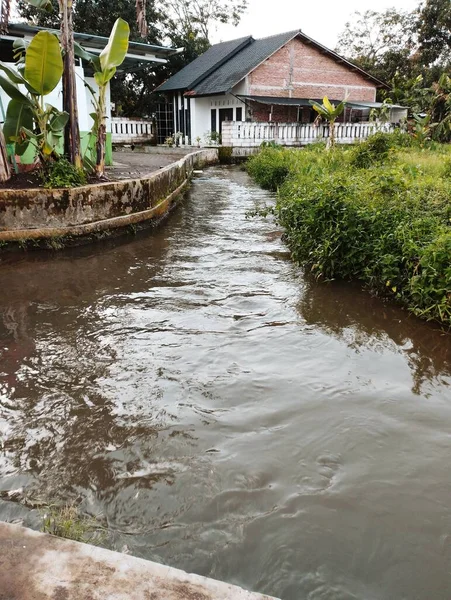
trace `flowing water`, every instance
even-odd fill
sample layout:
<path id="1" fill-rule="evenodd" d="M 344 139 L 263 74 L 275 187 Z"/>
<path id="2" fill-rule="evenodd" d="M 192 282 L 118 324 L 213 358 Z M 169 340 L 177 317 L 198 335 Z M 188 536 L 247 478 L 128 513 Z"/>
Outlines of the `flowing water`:
<path id="1" fill-rule="evenodd" d="M 313 283 L 291 262 L 273 222 L 244 217 L 255 202 L 271 201 L 271 196 L 257 188 L 239 168 L 212 168 L 195 180 L 187 199 L 159 230 L 59 253 L 29 254 L 0 264 L 0 519 L 38 526 L 38 511 L 31 509 L 40 498 L 79 502 L 82 510 L 100 517 L 108 531 L 107 546 L 290 600 L 449 600 L 451 596 L 451 337 L 348 284 Z"/>

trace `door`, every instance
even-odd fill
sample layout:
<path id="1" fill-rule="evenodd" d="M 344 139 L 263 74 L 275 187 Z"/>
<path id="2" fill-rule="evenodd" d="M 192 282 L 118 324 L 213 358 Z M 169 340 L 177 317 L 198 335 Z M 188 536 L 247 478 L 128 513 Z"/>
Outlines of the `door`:
<path id="1" fill-rule="evenodd" d="M 222 133 L 222 123 L 225 121 L 233 121 L 233 108 L 226 108 L 222 109 L 223 108 L 219 109 L 219 123 L 220 133 Z"/>

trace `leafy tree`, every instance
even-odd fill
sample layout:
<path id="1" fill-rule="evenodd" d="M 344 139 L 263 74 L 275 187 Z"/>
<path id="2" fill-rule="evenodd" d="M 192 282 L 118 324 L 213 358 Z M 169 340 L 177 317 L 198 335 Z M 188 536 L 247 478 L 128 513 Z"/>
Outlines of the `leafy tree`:
<path id="1" fill-rule="evenodd" d="M 347 23 L 339 38 L 337 50 L 355 63 L 375 76 L 385 81 L 391 81 L 396 74 L 406 77 L 412 76 L 415 67 L 414 54 L 416 43 L 416 18 L 415 13 L 404 12 L 391 8 L 380 13 L 369 9 L 363 13 L 355 12 L 350 22 Z"/>
<path id="2" fill-rule="evenodd" d="M 327 143 L 327 148 L 333 148 L 335 145 L 335 125 L 336 119 L 345 111 L 346 102 L 344 101 L 340 102 L 337 106 L 329 101 L 328 97 L 324 96 L 322 105 L 310 99 L 310 103 L 319 116 L 329 122 L 330 130 L 330 137 Z"/>
<path id="3" fill-rule="evenodd" d="M 237 25 L 240 20 L 242 15 L 247 8 L 248 0 L 159 0 L 159 5 L 162 11 L 167 14 L 166 25 L 166 29 L 169 37 L 176 36 L 180 36 L 187 41 L 198 38 L 209 41 L 212 28 L 219 23 L 225 24 L 230 23 Z"/>
<path id="4" fill-rule="evenodd" d="M 451 4 L 450 0 L 427 0 L 419 7 L 416 26 L 418 33 L 421 60 L 426 66 L 438 61 L 442 63 L 449 62 L 449 56 L 451 49 Z"/>

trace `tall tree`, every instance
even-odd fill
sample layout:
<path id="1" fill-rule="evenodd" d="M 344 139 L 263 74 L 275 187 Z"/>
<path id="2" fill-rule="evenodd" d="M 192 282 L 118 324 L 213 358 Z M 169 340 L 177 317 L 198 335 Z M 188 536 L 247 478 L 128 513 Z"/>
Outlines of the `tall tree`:
<path id="1" fill-rule="evenodd" d="M 220 23 L 225 24 L 230 23 L 237 25 L 246 9 L 247 9 L 248 0 L 159 0 L 159 5 L 161 9 L 167 16 L 166 22 L 167 26 L 167 32 L 170 39 L 173 35 L 180 36 L 187 41 L 192 37 L 197 38 L 201 38 L 209 42 L 210 38 L 211 30 Z"/>
<path id="2" fill-rule="evenodd" d="M 426 0 L 419 8 L 418 12 L 417 25 L 420 54 L 422 62 L 427 66 L 437 61 L 443 63 L 450 63 L 449 57 L 451 50 L 451 4 L 450 0 Z"/>
<path id="3" fill-rule="evenodd" d="M 414 68 L 414 53 L 416 46 L 416 13 L 403 12 L 392 8 L 381 12 L 368 10 L 363 13 L 355 12 L 339 38 L 337 50 L 351 60 L 375 76 L 386 81 L 391 81 L 396 74 L 406 77 L 411 76 Z"/>

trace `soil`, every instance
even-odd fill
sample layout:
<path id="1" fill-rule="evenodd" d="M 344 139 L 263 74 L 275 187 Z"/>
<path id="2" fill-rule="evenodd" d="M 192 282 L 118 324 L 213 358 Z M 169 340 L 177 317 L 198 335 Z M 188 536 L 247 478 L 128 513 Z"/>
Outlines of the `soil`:
<path id="1" fill-rule="evenodd" d="M 42 187 L 42 181 L 37 170 L 32 172 L 28 172 L 13 174 L 9 180 L 5 182 L 0 182 L 0 189 L 29 189 L 33 188 Z"/>

